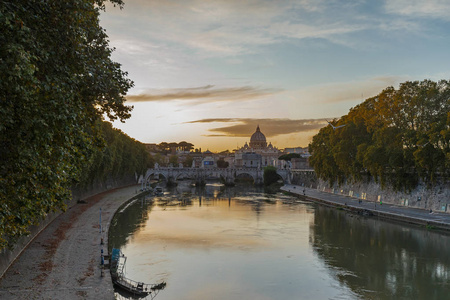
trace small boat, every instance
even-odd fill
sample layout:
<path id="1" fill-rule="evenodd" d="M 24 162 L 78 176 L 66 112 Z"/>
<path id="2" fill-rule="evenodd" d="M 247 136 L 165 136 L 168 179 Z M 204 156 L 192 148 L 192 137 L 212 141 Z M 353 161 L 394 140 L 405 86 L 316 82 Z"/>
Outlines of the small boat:
<path id="1" fill-rule="evenodd" d="M 161 187 L 156 187 L 154 190 L 154 195 L 159 196 L 163 195 L 164 194 L 163 192 L 163 188 Z"/>
<path id="2" fill-rule="evenodd" d="M 121 253 L 120 249 L 113 248 L 111 258 L 111 274 L 112 280 L 114 285 L 124 291 L 134 296 L 145 297 L 150 295 L 152 300 L 159 292 L 161 290 L 165 288 L 166 284 L 164 281 L 158 284 L 146 284 L 142 282 L 138 282 L 125 277 L 124 270 L 127 257 Z"/>

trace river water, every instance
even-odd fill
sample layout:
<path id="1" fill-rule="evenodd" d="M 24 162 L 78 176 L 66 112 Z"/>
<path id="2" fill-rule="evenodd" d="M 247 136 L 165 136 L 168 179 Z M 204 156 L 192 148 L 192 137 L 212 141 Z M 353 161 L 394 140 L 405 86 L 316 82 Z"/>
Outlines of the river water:
<path id="1" fill-rule="evenodd" d="M 300 198 L 282 194 L 266 194 L 262 189 L 247 185 L 227 188 L 219 184 L 208 184 L 204 189 L 197 189 L 182 185 L 171 190 L 166 190 L 164 196 L 148 196 L 132 203 L 119 213 L 113 221 L 110 230 L 110 246 L 120 248 L 127 257 L 126 276 L 134 280 L 149 283 L 167 282 L 167 287 L 158 294 L 156 299 L 324 299 L 450 299 L 450 236 L 403 224 L 398 224 L 351 214 L 305 201 Z M 127 299 L 117 293 L 117 299 Z"/>

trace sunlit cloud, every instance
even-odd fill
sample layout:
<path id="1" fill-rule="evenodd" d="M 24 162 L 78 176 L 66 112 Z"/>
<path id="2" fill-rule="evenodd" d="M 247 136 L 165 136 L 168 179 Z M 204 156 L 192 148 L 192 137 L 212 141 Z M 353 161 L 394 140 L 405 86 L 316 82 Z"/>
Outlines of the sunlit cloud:
<path id="1" fill-rule="evenodd" d="M 380 93 L 384 89 L 390 86 L 396 87 L 399 83 L 407 79 L 406 77 L 394 76 L 381 76 L 366 80 L 345 82 L 333 83 L 309 87 L 299 90 L 289 92 L 290 97 L 306 100 L 309 102 L 320 103 L 362 102 L 366 99 L 374 96 Z"/>
<path id="2" fill-rule="evenodd" d="M 205 136 L 212 137 L 247 137 L 253 133 L 258 125 L 263 133 L 268 137 L 272 137 L 295 133 L 307 132 L 319 129 L 327 125 L 326 120 L 324 119 L 304 119 L 298 120 L 270 118 L 263 119 L 243 118 L 210 118 L 208 119 L 204 119 L 187 122 L 185 123 L 234 123 L 231 125 L 212 128 L 208 130 L 213 133 Z"/>
<path id="3" fill-rule="evenodd" d="M 213 102 L 224 101 L 243 101 L 268 96 L 280 91 L 276 89 L 260 88 L 248 86 L 236 87 L 216 88 L 211 85 L 206 85 L 208 86 L 189 88 L 161 89 L 150 90 L 145 93 L 137 95 L 131 95 L 127 96 L 127 101 L 132 102 L 146 102 L 161 101 L 184 100 L 189 100 Z"/>

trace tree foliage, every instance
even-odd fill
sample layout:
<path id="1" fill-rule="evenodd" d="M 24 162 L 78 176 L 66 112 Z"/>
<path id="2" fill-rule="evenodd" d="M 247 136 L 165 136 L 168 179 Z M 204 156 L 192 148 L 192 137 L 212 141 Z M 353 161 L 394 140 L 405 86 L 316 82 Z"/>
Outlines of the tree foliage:
<path id="1" fill-rule="evenodd" d="M 184 168 L 185 167 L 189 167 L 188 168 L 192 167 L 192 164 L 194 160 L 192 156 L 191 155 L 187 155 L 183 163 Z"/>
<path id="2" fill-rule="evenodd" d="M 163 142 L 159 143 L 161 144 L 156 145 L 156 151 L 165 155 L 176 152 L 176 150 L 178 150 L 183 151 L 183 152 L 192 150 L 194 145 L 185 141 L 183 141 L 178 143 L 176 142 L 169 142 L 171 143 Z"/>
<path id="3" fill-rule="evenodd" d="M 173 166 L 174 167 L 178 167 L 178 156 L 176 155 L 171 155 L 169 158 L 169 164 Z"/>
<path id="4" fill-rule="evenodd" d="M 288 153 L 290 154 L 285 154 L 280 156 L 278 159 L 280 160 L 291 161 L 292 158 L 300 158 L 301 156 L 300 154 L 296 153 Z"/>
<path id="5" fill-rule="evenodd" d="M 219 158 L 217 161 L 217 167 L 220 168 L 228 168 L 229 164 L 229 162 L 225 161 L 224 158 Z"/>
<path id="6" fill-rule="evenodd" d="M 118 64 L 112 61 L 106 33 L 99 25 L 99 13 L 104 7 L 104 0 L 52 0 L 44 1 L 12 0 L 0 2 L 0 111 L 0 155 L 1 159 L 0 170 L 0 249 L 19 236 L 25 234 L 30 225 L 36 224 L 50 212 L 64 208 L 65 202 L 70 196 L 70 188 L 79 178 L 83 165 L 90 161 L 95 149 L 102 144 L 98 123 L 104 115 L 113 120 L 117 119 L 124 120 L 130 116 L 131 108 L 124 105 L 124 95 L 132 85 Z M 122 5 L 122 0 L 112 0 L 113 4 Z"/>
<path id="7" fill-rule="evenodd" d="M 277 173 L 277 168 L 272 166 L 268 166 L 264 168 L 263 179 L 265 187 L 266 186 L 268 186 L 276 182 L 280 179 L 280 177 Z"/>
<path id="8" fill-rule="evenodd" d="M 112 127 L 111 123 L 107 122 L 100 122 L 99 129 L 102 145 L 94 149 L 89 161 L 84 164 L 82 170 L 77 186 L 83 187 L 87 187 L 97 182 L 104 182 L 111 179 L 119 179 L 133 176 L 136 174 L 140 175 L 145 173 L 148 168 L 153 167 L 154 163 L 152 156 L 146 150 L 145 145 L 135 140 L 124 133 L 120 130 Z"/>
<path id="9" fill-rule="evenodd" d="M 398 90 L 391 87 L 385 89 L 378 95 L 365 101 L 359 105 L 351 109 L 349 113 L 335 122 L 334 126 L 346 124 L 346 126 L 334 130 L 330 125 L 321 129 L 309 146 L 309 150 L 312 154 L 310 162 L 319 177 L 327 180 L 332 184 L 336 182 L 341 183 L 347 180 L 359 181 L 372 178 L 380 182 L 383 186 L 388 183 L 397 189 L 411 189 L 415 187 L 420 179 L 429 184 L 433 184 L 438 176 L 448 178 L 450 169 L 450 82 L 445 80 L 435 82 L 428 80 L 402 83 Z"/>

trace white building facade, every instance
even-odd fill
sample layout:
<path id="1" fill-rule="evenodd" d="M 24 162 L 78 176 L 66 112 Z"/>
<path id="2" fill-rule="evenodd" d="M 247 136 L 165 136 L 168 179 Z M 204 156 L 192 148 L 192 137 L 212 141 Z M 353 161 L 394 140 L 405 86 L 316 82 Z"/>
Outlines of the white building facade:
<path id="1" fill-rule="evenodd" d="M 249 144 L 245 143 L 243 147 L 235 151 L 235 166 L 238 167 L 243 166 L 248 164 L 248 155 L 243 155 L 246 154 L 254 153 L 261 156 L 261 167 L 269 166 L 282 167 L 278 159 L 283 153 L 282 151 L 272 145 L 271 143 L 267 144 L 266 137 L 261 131 L 259 125 L 258 125 L 255 132 L 251 136 Z"/>

